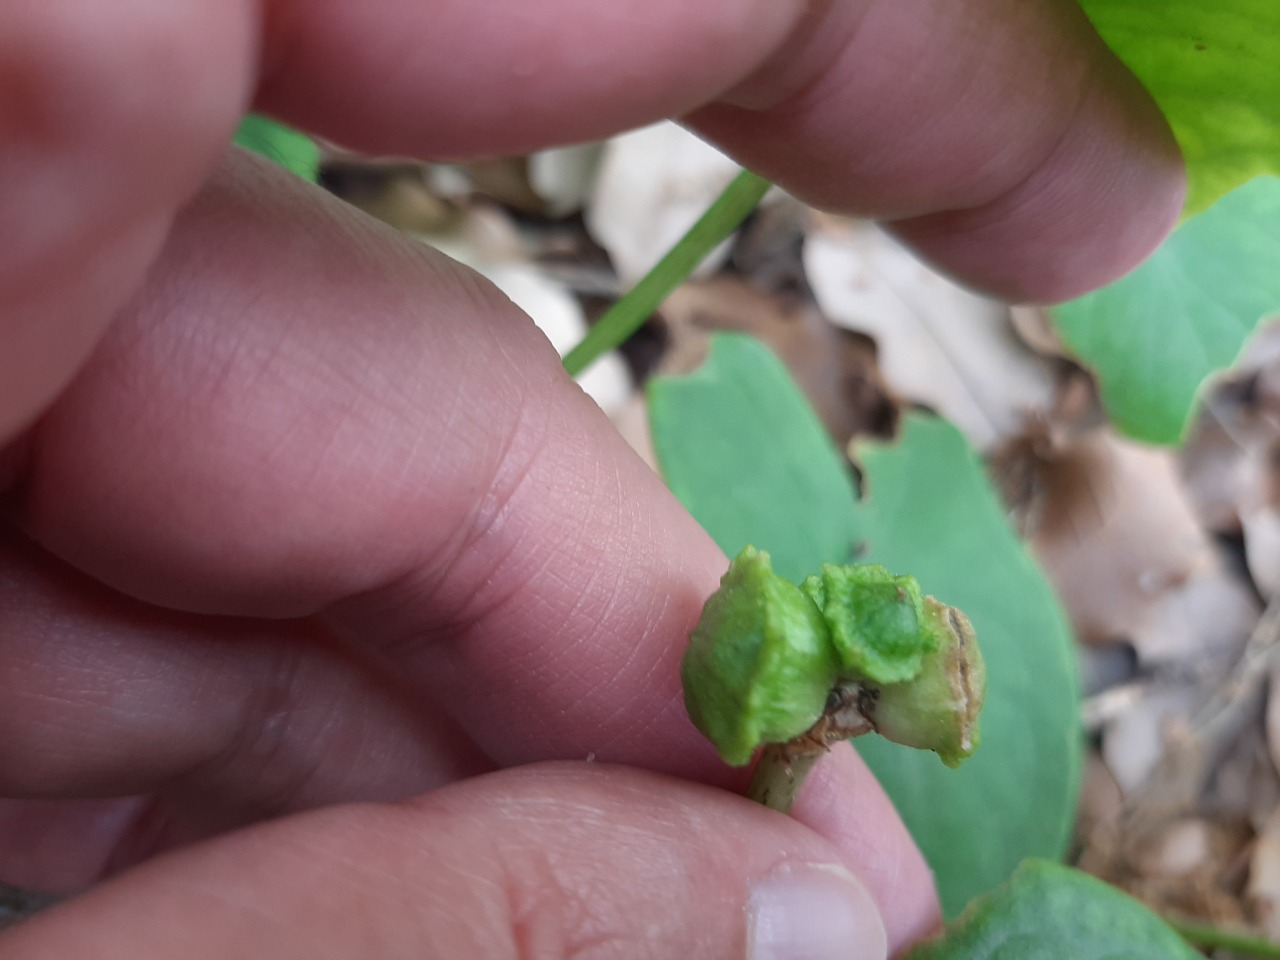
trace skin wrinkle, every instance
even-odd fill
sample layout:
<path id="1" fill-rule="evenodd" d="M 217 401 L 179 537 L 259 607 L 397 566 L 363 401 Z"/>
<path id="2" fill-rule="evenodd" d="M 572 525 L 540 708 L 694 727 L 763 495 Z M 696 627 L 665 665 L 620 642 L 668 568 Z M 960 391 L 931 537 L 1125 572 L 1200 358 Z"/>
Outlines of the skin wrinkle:
<path id="1" fill-rule="evenodd" d="M 556 610 L 556 621 L 567 625 L 576 621 L 609 622 L 615 619 L 619 603 L 629 606 L 635 601 L 616 584 L 608 590 L 598 589 L 599 579 L 608 567 L 595 563 L 588 568 L 587 580 L 568 610 Z M 556 691 L 562 687 L 567 691 L 576 685 L 582 687 L 584 678 L 590 678 L 595 669 L 586 672 L 575 666 L 577 642 L 561 628 L 558 635 L 560 643 L 564 644 L 564 653 L 549 658 L 546 650 L 529 651 L 541 661 L 536 673 L 546 677 L 546 682 L 538 686 L 548 703 L 557 703 Z M 596 738 L 602 737 L 599 731 L 612 729 L 616 721 L 650 692 L 643 683 L 630 683 L 631 694 L 617 699 L 603 714 L 597 714 L 592 723 Z M 656 663 L 640 661 L 638 652 L 642 645 L 628 645 L 622 663 L 612 666 L 608 681 L 617 675 L 630 674 L 638 664 L 643 670 L 642 678 L 654 674 Z M 555 552 L 549 552 L 533 572 L 509 579 L 523 587 L 538 582 L 541 573 L 555 562 Z M 516 594 L 512 593 L 496 602 L 486 597 L 483 614 L 473 614 L 475 621 L 499 615 Z M 599 612 L 589 618 L 574 616 L 585 609 L 589 597 Z M 598 741 L 595 746 L 604 756 L 613 737 L 609 734 Z M 579 517 L 589 512 L 597 518 L 601 511 L 594 507 L 574 514 Z M 510 656 L 521 648 L 508 646 L 505 656 Z M 566 543 L 580 543 L 582 538 L 566 538 Z M 528 703 L 525 709 L 537 711 L 536 704 Z M 587 679 L 585 688 L 590 690 L 595 681 Z M 669 600 L 664 600 L 661 610 L 669 610 Z M 652 618 L 639 617 L 638 621 L 652 622 Z M 500 571 L 502 564 L 500 560 L 494 569 Z M 616 529 L 616 524 L 604 525 Z"/>
<path id="2" fill-rule="evenodd" d="M 727 105 L 753 111 L 766 111 L 790 102 L 802 102 L 809 87 L 826 74 L 845 48 L 854 45 L 870 4 L 846 2 L 842 0 L 806 0 L 801 13 L 785 38 L 762 64 L 716 99 Z"/>
<path id="3" fill-rule="evenodd" d="M 110 845 L 129 827 L 143 801 L 138 797 L 117 800 L 47 800 L 33 802 L 0 798 L 0 879 L 47 891 L 74 890 L 84 886 L 104 873 L 110 854 Z M 23 844 L 13 844 L 11 837 L 23 837 Z"/>
<path id="4" fill-rule="evenodd" d="M 284 790 L 286 794 L 311 793 L 310 804 L 318 800 L 308 781 L 321 757 L 336 759 L 331 746 L 334 734 L 341 736 L 344 729 L 324 722 L 342 703 L 353 720 L 365 721 L 369 714 L 352 707 L 360 704 L 359 687 L 349 674 L 334 675 L 332 666 L 327 667 L 329 679 L 315 670 L 318 661 L 311 660 L 306 670 L 296 675 L 289 690 L 281 688 L 289 682 L 279 679 L 269 695 L 263 688 L 259 697 L 253 698 L 254 685 L 227 677 L 220 687 L 208 691 L 217 710 L 202 713 L 202 721 L 206 724 L 217 715 L 228 721 L 222 734 L 216 725 L 205 727 L 203 740 L 210 752 L 204 757 L 190 751 L 201 743 L 186 741 L 184 747 L 192 757 L 189 770 L 169 777 L 192 781 L 191 791 L 208 799 L 210 789 L 223 791 L 221 784 L 236 784 L 235 790 L 257 794 L 255 805 L 266 808 L 280 806 L 279 791 Z M 113 678 L 110 688 L 120 711 L 128 708 L 128 701 L 143 696 L 145 709 L 139 714 L 136 707 L 131 715 L 135 726 L 141 722 L 146 730 L 147 687 L 154 686 L 154 681 L 146 683 L 141 691 L 127 680 L 134 673 L 149 681 L 143 673 L 141 660 L 126 659 L 117 662 L 127 667 L 123 682 Z M 257 668 L 265 659 L 274 660 L 276 677 L 280 677 L 280 653 L 272 654 L 272 647 L 257 647 L 258 656 L 234 661 L 246 676 L 259 677 L 261 673 Z M 71 648 L 80 670 L 93 671 L 94 659 L 113 655 L 99 643 L 84 648 L 84 638 Z M 173 664 L 165 668 L 172 672 L 180 660 L 187 660 L 195 670 L 191 678 L 206 687 L 220 666 L 216 657 L 208 664 L 192 662 L 193 657 L 168 657 Z M 260 739 L 262 729 L 272 729 L 261 720 L 268 715 L 285 717 L 286 723 L 277 728 L 278 741 L 271 757 L 263 757 Z M 59 754 L 39 747 L 38 740 L 32 743 L 43 764 L 53 762 Z M 332 784 L 320 792 L 330 797 L 342 795 L 341 784 Z M 94 677 L 98 687 L 105 689 L 107 682 L 99 667 Z M 236 705 L 226 694 L 243 692 L 246 701 Z M 284 648 L 301 660 L 301 648 L 296 642 Z M 248 785 L 261 778 L 265 768 L 272 776 L 251 790 Z M 367 756 L 361 759 L 366 769 L 379 766 L 376 760 Z M 37 775 L 30 764 L 20 766 L 29 778 Z M 157 652 L 178 651 L 183 647 L 156 646 Z M 388 765 L 401 763 L 396 754 L 387 756 Z M 69 704 L 84 710 L 82 696 L 79 701 L 68 700 Z M 86 748 L 83 737 L 75 741 L 80 751 Z M 40 650 L 64 650 L 41 644 Z M 68 765 L 76 759 L 74 755 L 66 757 Z M 362 789 L 370 789 L 367 776 Z M 351 749 L 344 747 L 339 752 L 350 754 Z M 306 761 L 300 768 L 296 762 L 299 758 Z M 201 655 L 200 662 L 211 659 Z M 402 740 L 398 750 L 405 750 Z M 15 701 L 8 699 L 12 710 Z"/>
<path id="5" fill-rule="evenodd" d="M 1071 85 L 1075 92 L 1070 106 L 1066 110 L 1066 118 L 1057 136 L 1046 143 L 1038 157 L 1028 165 L 1029 169 L 1021 179 L 1002 186 L 991 194 L 949 211 L 942 211 L 932 216 L 939 217 L 958 212 L 977 212 L 972 221 L 972 226 L 981 226 L 984 222 L 982 211 L 987 210 L 987 222 L 992 222 L 998 217 L 1008 217 L 1012 211 L 993 207 L 994 203 L 1002 197 L 1016 196 L 1037 179 L 1043 179 L 1042 172 L 1061 151 L 1077 128 L 1080 117 L 1091 92 L 1088 85 L 1088 79 L 1092 74 L 1085 71 L 1084 82 Z M 1023 201 L 1023 205 L 1030 206 L 1035 197 L 1030 197 Z M 891 231 L 895 225 L 892 221 L 885 225 Z M 1046 184 L 1045 190 L 1051 188 L 1053 184 Z"/>
<path id="6" fill-rule="evenodd" d="M 555 16 L 532 18 L 526 29 L 494 12 L 489 30 L 462 4 L 433 9 L 432 34 L 414 45 L 413 56 L 399 60 L 405 81 L 389 90 L 431 90 L 430 99 L 416 104 L 419 142 L 409 153 L 441 159 L 517 153 L 557 144 L 585 141 L 682 113 L 713 97 L 758 66 L 787 35 L 804 4 L 723 0 L 691 7 L 668 0 L 647 4 L 634 29 L 622 34 L 610 33 L 611 8 L 581 0 L 562 0 L 545 8 Z M 356 139 L 354 130 L 324 122 L 330 117 L 313 117 L 296 84 L 296 76 L 312 74 L 311 62 L 336 57 L 339 37 L 350 44 L 353 34 L 366 39 L 366 52 L 359 58 L 360 84 L 310 89 L 310 98 L 343 105 L 343 113 L 353 113 L 354 88 L 371 89 L 396 58 L 392 42 L 379 34 L 375 39 L 364 22 L 344 22 L 339 6 L 329 2 L 302 14 L 278 16 L 272 28 L 288 32 L 289 64 L 269 63 L 265 69 L 271 80 L 258 102 L 270 112 L 293 113 L 300 124 L 346 144 Z M 533 78 L 511 73 L 509 65 L 520 62 L 522 49 L 535 48 L 558 69 L 540 71 Z M 360 145 L 371 152 L 406 152 L 404 144 L 384 144 L 364 133 Z M 472 66 L 467 72 L 434 68 L 437 61 L 465 55 Z M 473 104 L 472 121 L 461 125 L 449 105 L 465 100 Z M 658 98 L 651 94 L 655 72 L 670 77 Z M 600 44 L 600 37 L 627 36 L 627 44 Z M 385 100 L 378 109 L 400 114 L 395 100 Z M 504 3 L 518 11 L 528 5 Z"/>
<path id="7" fill-rule="evenodd" d="M 579 474 L 575 464 L 570 463 L 560 470 L 558 459 L 547 465 L 553 444 L 549 422 L 529 415 L 530 405 L 523 404 L 516 426 L 507 435 L 509 444 L 499 458 L 498 474 L 487 485 L 488 492 L 471 518 L 468 537 L 456 555 L 459 564 L 465 556 L 476 557 L 490 573 L 485 582 L 505 579 L 510 585 L 496 596 L 483 588 L 470 595 L 467 605 L 451 618 L 464 635 L 466 625 L 490 619 L 512 604 L 556 562 L 559 550 L 571 556 L 591 541 L 580 536 L 589 516 L 598 519 L 600 512 L 595 502 L 597 487 L 591 490 L 591 507 L 569 506 L 575 498 L 542 497 L 546 502 L 566 504 L 562 514 L 574 522 L 574 535 L 556 530 L 556 543 L 543 546 L 542 556 L 533 567 L 513 576 L 502 572 L 514 558 L 520 558 L 527 534 L 518 528 L 512 536 L 510 518 L 522 516 L 518 502 L 543 490 L 547 476 L 554 477 L 556 487 Z M 568 622 L 591 591 L 592 582 L 599 572 L 599 565 L 591 565 L 587 581 L 567 612 L 557 611 L 557 618 Z M 496 555 L 487 543 L 502 545 Z M 462 580 L 472 576 L 464 570 Z M 535 425 L 529 430 L 524 429 L 526 424 Z M 554 444 L 558 450 L 563 441 Z"/>
<path id="8" fill-rule="evenodd" d="M 218 753 L 191 768 L 182 779 L 214 785 L 225 778 L 225 771 L 239 767 L 238 774 L 243 777 L 247 771 L 260 784 L 271 782 L 279 785 L 259 793 L 258 802 L 266 809 L 287 810 L 290 800 L 305 789 L 307 782 L 315 776 L 319 761 L 314 752 L 290 749 L 297 704 L 304 666 L 301 648 L 292 644 L 283 644 L 276 647 L 245 704 L 236 714 L 237 722 L 232 734 Z M 245 760 L 252 765 L 245 771 Z"/>

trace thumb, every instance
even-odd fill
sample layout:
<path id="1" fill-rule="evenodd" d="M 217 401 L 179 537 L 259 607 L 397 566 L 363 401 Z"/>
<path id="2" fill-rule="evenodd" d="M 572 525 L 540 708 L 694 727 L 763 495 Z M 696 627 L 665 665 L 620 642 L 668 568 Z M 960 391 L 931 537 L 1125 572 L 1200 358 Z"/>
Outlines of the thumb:
<path id="1" fill-rule="evenodd" d="M 309 960 L 416 957 L 449 958 L 672 957 L 735 960 L 885 960 L 889 947 L 882 910 L 833 845 L 797 822 L 721 791 L 627 768 L 561 763 L 518 768 L 455 784 L 405 804 L 334 807 L 274 822 L 155 860 L 12 930 L 0 943 L 2 958 L 93 956 L 101 960 L 250 957 Z"/>

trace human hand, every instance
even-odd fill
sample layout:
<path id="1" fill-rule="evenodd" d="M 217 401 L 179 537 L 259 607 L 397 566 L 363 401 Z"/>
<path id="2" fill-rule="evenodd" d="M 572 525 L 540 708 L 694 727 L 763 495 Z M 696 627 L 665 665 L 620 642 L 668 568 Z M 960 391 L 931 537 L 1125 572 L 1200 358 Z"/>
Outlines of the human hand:
<path id="1" fill-rule="evenodd" d="M 451 956 L 570 955 L 738 957 L 761 903 L 853 903 L 797 913 L 800 930 L 837 916 L 859 920 L 861 956 L 875 955 L 876 916 L 848 873 L 786 871 L 786 864 L 835 865 L 862 878 L 895 950 L 937 922 L 928 872 L 883 795 L 847 747 L 821 765 L 788 820 L 713 787 L 738 785 L 685 719 L 676 674 L 683 641 L 726 560 L 563 374 L 548 344 L 506 300 L 468 272 L 224 144 L 249 103 L 361 150 L 439 156 L 518 152 L 676 115 L 797 195 L 836 209 L 897 219 L 896 232 L 969 281 L 1019 299 L 1066 297 L 1131 267 L 1174 222 L 1182 168 L 1163 121 L 1065 1 L 995 0 L 814 3 L 802 0 L 551 1 L 502 5 L 198 0 L 17 0 L 0 12 L 0 440 L 0 487 L 8 516 L 0 557 L 0 796 L 0 878 L 37 887 L 75 887 L 149 861 L 0 938 L 0 957 Z M 789 899 L 780 877 L 805 881 Z"/>

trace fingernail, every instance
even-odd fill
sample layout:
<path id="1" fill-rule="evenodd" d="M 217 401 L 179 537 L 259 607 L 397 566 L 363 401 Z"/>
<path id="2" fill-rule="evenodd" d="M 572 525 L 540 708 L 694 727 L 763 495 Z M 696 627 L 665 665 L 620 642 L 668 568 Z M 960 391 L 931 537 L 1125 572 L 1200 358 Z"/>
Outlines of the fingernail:
<path id="1" fill-rule="evenodd" d="M 795 864 L 784 866 L 753 885 L 748 902 L 748 960 L 885 960 L 888 951 L 886 931 L 876 903 L 866 889 L 851 873 L 837 866 L 816 864 Z"/>

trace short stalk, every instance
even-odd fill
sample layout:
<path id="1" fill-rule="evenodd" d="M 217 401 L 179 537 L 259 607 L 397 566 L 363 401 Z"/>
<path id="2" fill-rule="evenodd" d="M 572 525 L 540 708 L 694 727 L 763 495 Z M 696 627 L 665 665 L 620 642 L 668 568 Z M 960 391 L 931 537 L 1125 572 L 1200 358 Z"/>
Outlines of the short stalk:
<path id="1" fill-rule="evenodd" d="M 782 813 L 788 813 L 805 780 L 819 759 L 835 744 L 873 731 L 875 727 L 862 711 L 868 689 L 857 683 L 845 683 L 836 687 L 829 696 L 826 710 L 815 724 L 806 732 L 786 743 L 765 745 L 746 793 L 748 798 Z"/>
<path id="2" fill-rule="evenodd" d="M 782 813 L 788 813 L 807 775 L 825 750 L 813 753 L 792 754 L 788 744 L 772 744 L 764 748 L 747 791 L 747 798 Z"/>

